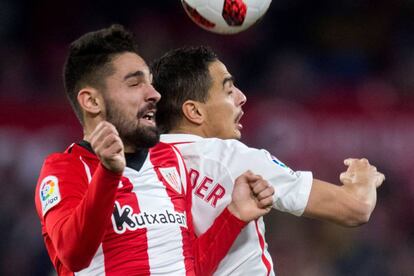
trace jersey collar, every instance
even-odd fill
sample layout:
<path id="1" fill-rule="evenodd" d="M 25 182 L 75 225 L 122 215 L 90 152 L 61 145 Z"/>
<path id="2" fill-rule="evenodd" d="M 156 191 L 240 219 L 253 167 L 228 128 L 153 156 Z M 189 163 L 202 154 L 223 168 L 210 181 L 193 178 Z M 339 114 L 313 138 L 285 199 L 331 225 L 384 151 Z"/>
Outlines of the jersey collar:
<path id="1" fill-rule="evenodd" d="M 67 153 L 71 153 L 79 156 L 83 156 L 88 157 L 94 159 L 98 159 L 98 158 L 93 151 L 89 143 L 85 141 L 82 141 L 78 143 L 74 143 L 67 148 L 65 152 Z"/>
<path id="2" fill-rule="evenodd" d="M 160 141 L 166 143 L 174 143 L 189 142 L 193 142 L 204 139 L 203 137 L 197 135 L 191 134 L 162 134 L 160 137 Z"/>

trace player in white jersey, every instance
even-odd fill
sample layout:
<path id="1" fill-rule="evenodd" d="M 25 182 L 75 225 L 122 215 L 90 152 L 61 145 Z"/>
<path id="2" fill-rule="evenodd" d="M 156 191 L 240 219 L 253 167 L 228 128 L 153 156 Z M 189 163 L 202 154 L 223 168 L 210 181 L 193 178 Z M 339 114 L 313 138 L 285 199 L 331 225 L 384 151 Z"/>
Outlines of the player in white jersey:
<path id="1" fill-rule="evenodd" d="M 171 51 L 153 63 L 152 67 L 154 87 L 161 93 L 162 98 L 158 106 L 157 124 L 165 134 L 161 136 L 161 141 L 174 145 L 184 157 L 190 176 L 193 187 L 193 205 L 192 209 L 196 234 L 201 235 L 210 226 L 214 219 L 229 202 L 235 177 L 241 172 L 248 169 L 260 175 L 275 187 L 275 199 L 273 207 L 278 210 L 298 216 L 303 215 L 330 221 L 349 226 L 356 226 L 367 222 L 376 204 L 376 189 L 383 183 L 384 175 L 380 173 L 365 159 L 348 159 L 344 161 L 348 169 L 340 176 L 342 187 L 312 178 L 311 172 L 293 171 L 265 150 L 250 148 L 234 139 L 240 139 L 242 126 L 239 122 L 243 114 L 242 107 L 247 97 L 233 84 L 233 78 L 225 66 L 209 48 L 203 47 L 195 48 L 183 48 Z M 216 271 L 214 275 L 274 275 L 272 260 L 268 252 L 264 237 L 264 228 L 263 219 L 250 223 L 241 233 L 229 252 Z"/>

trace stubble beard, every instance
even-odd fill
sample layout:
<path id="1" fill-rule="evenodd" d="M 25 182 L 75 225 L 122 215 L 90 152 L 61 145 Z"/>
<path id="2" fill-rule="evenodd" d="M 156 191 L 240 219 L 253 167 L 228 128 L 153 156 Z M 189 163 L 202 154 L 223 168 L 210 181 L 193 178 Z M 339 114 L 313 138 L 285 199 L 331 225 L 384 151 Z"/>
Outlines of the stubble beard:
<path id="1" fill-rule="evenodd" d="M 114 125 L 118 131 L 119 135 L 125 146 L 129 145 L 137 149 L 149 148 L 155 146 L 159 141 L 160 133 L 157 127 L 147 126 L 140 126 L 138 116 L 134 117 L 134 120 L 125 119 L 121 111 L 110 103 L 107 107 L 106 120 Z"/>

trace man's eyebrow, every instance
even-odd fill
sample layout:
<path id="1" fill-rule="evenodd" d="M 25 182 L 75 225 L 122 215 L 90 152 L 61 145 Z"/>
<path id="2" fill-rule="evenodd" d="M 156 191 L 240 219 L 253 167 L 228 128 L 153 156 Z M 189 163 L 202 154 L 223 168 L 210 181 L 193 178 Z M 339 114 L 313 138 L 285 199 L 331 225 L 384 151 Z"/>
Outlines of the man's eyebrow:
<path id="1" fill-rule="evenodd" d="M 222 83 L 223 87 L 224 89 L 224 87 L 227 82 L 232 82 L 233 84 L 235 80 L 233 76 L 229 76 L 231 77 L 226 77 L 223 81 Z"/>
<path id="2" fill-rule="evenodd" d="M 145 73 L 142 71 L 139 70 L 134 72 L 129 73 L 124 77 L 124 81 L 130 78 L 135 77 L 140 77 L 145 76 Z"/>

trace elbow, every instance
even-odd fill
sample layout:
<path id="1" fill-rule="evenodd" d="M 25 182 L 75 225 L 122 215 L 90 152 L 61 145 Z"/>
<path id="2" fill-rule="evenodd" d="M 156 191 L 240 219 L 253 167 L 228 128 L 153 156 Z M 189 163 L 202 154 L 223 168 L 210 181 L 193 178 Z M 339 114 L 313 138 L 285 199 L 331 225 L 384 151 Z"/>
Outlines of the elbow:
<path id="1" fill-rule="evenodd" d="M 59 258 L 64 266 L 68 269 L 73 272 L 77 272 L 88 267 L 93 257 L 94 256 L 90 257 L 90 258 L 84 255 L 79 253 L 79 251 L 75 250 L 68 250 L 64 252 L 63 251 Z"/>
<path id="2" fill-rule="evenodd" d="M 89 263 L 83 262 L 83 261 L 76 258 L 77 257 L 72 258 L 68 258 L 66 257 L 67 258 L 62 258 L 62 262 L 64 266 L 68 269 L 73 272 L 78 272 L 88 267 L 89 265 Z"/>
<path id="3" fill-rule="evenodd" d="M 64 266 L 68 269 L 73 272 L 78 272 L 88 267 L 90 263 L 91 262 L 86 262 L 75 257 L 66 258 L 68 257 L 64 258 L 62 258 L 62 262 Z"/>

